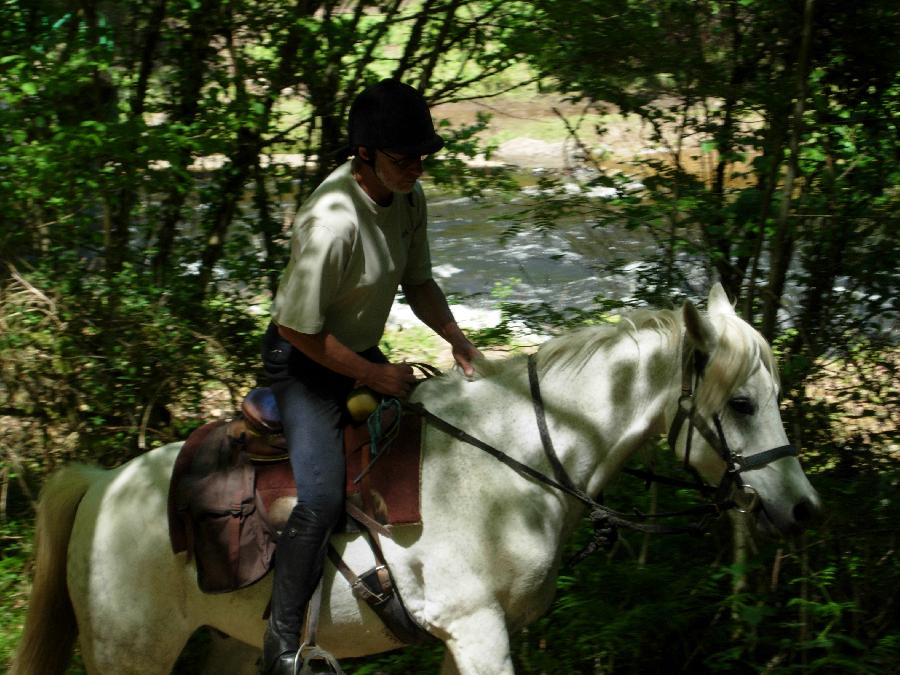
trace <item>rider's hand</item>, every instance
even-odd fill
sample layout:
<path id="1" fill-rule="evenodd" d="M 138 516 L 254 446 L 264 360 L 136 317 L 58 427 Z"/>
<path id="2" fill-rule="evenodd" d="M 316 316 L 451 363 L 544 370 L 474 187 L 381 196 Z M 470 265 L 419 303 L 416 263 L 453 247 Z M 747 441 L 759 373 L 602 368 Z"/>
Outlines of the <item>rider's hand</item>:
<path id="1" fill-rule="evenodd" d="M 452 349 L 452 354 L 457 364 L 462 370 L 464 374 L 467 378 L 472 378 L 476 372 L 472 364 L 476 359 L 480 359 L 484 358 L 482 353 L 478 350 L 472 342 L 467 339 L 454 345 Z"/>
<path id="2" fill-rule="evenodd" d="M 390 397 L 405 398 L 411 393 L 412 387 L 417 381 L 412 367 L 406 364 L 388 364 L 376 364 L 370 376 L 361 382 L 377 392 Z"/>

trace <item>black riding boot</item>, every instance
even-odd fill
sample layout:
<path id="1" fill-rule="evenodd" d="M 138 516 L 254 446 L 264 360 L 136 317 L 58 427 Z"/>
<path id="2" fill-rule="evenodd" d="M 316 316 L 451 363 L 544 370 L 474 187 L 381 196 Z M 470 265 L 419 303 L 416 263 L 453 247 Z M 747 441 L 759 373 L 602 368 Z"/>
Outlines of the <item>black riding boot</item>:
<path id="1" fill-rule="evenodd" d="M 296 675 L 301 664 L 297 654 L 300 644 L 300 633 L 303 623 L 306 606 L 320 578 L 330 529 L 323 525 L 314 512 L 298 503 L 293 510 L 277 543 L 270 617 L 264 639 L 262 659 L 260 665 L 260 675 Z"/>

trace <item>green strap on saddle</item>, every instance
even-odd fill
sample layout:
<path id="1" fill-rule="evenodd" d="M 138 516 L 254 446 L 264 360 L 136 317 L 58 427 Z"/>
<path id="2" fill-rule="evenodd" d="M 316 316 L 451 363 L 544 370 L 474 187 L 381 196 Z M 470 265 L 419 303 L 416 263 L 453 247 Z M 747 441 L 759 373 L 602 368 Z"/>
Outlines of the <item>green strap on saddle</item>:
<path id="1" fill-rule="evenodd" d="M 402 404 L 398 398 L 383 398 L 374 412 L 368 417 L 367 424 L 370 436 L 370 456 L 373 461 L 399 434 L 400 422 L 402 414 Z M 395 413 L 392 420 L 386 428 L 383 425 L 383 420 L 390 411 Z"/>

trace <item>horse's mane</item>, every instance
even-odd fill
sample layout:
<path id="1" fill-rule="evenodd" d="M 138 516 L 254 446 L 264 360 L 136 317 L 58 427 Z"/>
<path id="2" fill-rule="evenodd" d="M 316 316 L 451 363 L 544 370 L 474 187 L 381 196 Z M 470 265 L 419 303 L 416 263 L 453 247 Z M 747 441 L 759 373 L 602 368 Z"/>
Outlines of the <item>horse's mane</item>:
<path id="1" fill-rule="evenodd" d="M 602 347 L 625 337 L 634 338 L 638 332 L 649 330 L 669 336 L 674 346 L 680 336 L 680 315 L 670 310 L 655 310 L 641 309 L 620 317 L 616 323 L 586 327 L 552 339 L 542 345 L 538 352 L 539 365 L 548 370 L 565 369 L 581 370 Z"/>
<path id="2" fill-rule="evenodd" d="M 614 323 L 583 327 L 553 338 L 542 344 L 537 351 L 538 364 L 542 372 L 548 373 L 569 370 L 576 373 L 582 369 L 601 348 L 622 337 L 634 337 L 637 332 L 644 330 L 654 330 L 663 335 L 668 335 L 674 345 L 680 337 L 680 315 L 670 310 L 652 310 L 642 309 L 621 317 Z M 488 378 L 500 373 L 528 357 L 524 354 L 515 354 L 506 358 L 478 360 L 474 365 L 477 373 L 480 377 Z"/>
<path id="3" fill-rule="evenodd" d="M 734 313 L 708 316 L 718 335 L 718 342 L 709 359 L 696 393 L 699 412 L 704 413 L 719 411 L 738 386 L 743 383 L 760 363 L 778 383 L 777 368 L 770 347 L 761 335 Z M 667 339 L 674 350 L 680 342 L 682 334 L 682 315 L 679 311 L 642 309 L 623 316 L 615 323 L 581 328 L 549 340 L 539 347 L 537 354 L 539 368 L 546 374 L 564 371 L 577 373 L 587 365 L 598 351 L 620 339 L 635 339 L 640 331 L 653 331 Z M 479 376 L 489 378 L 528 357 L 521 355 L 515 355 L 504 359 L 479 361 L 474 365 Z M 673 369 L 680 372 L 680 368 L 673 364 Z"/>

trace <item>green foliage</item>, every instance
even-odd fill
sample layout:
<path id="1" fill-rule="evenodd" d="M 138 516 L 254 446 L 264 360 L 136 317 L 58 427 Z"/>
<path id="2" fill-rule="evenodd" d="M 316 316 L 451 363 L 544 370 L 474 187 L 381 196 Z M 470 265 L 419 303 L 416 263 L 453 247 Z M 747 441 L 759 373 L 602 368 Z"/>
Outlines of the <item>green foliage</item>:
<path id="1" fill-rule="evenodd" d="M 349 659 L 341 662 L 342 667 L 350 675 L 405 675 L 416 672 L 427 673 L 435 673 L 440 671 L 440 667 L 443 656 L 443 648 L 436 646 L 415 646 L 406 648 L 399 652 L 386 654 L 382 656 L 359 659 Z"/>
<path id="2" fill-rule="evenodd" d="M 440 155 L 440 159 L 430 158 L 426 159 L 426 168 L 433 180 L 436 187 L 475 199 L 482 199 L 515 189 L 516 185 L 510 171 L 501 167 L 486 171 L 470 171 L 467 164 L 470 159 L 480 156 L 489 161 L 496 148 L 491 145 L 482 147 L 479 135 L 487 129 L 490 118 L 488 113 L 478 112 L 475 124 L 461 126 L 455 129 L 445 120 L 438 123 L 438 130 L 445 138 L 446 144 Z"/>
<path id="3" fill-rule="evenodd" d="M 406 329 L 389 330 L 382 339 L 379 346 L 381 350 L 390 361 L 411 361 L 435 364 L 439 359 L 441 353 L 445 350 L 446 344 L 432 332 L 423 326 L 416 326 Z"/>
<path id="4" fill-rule="evenodd" d="M 0 7 L 0 399 L 4 514 L 27 510 L 9 489 L 74 458 L 116 464 L 158 443 L 181 438 L 205 416 L 229 412 L 257 374 L 257 346 L 271 292 L 288 253 L 284 228 L 297 204 L 343 156 L 343 121 L 355 91 L 385 75 L 403 77 L 436 102 L 502 92 L 533 81 L 593 104 L 585 119 L 602 127 L 610 106 L 641 119 L 651 144 L 629 165 L 606 166 L 603 152 L 586 147 L 584 165 L 565 175 L 541 175 L 507 230 L 551 231 L 560 221 L 590 223 L 609 271 L 622 274 L 635 261 L 606 249 L 604 236 L 650 236 L 659 253 L 628 272 L 636 290 L 629 298 L 598 297 L 589 309 L 513 303 L 497 288 L 504 321 L 475 337 L 480 345 L 507 345 L 523 327 L 540 334 L 603 320 L 622 305 L 667 305 L 704 294 L 713 275 L 722 279 L 747 319 L 758 322 L 782 361 L 787 427 L 829 509 L 828 517 L 796 543 L 760 543 L 751 564 L 730 564 L 730 525 L 719 521 L 709 537 L 644 540 L 626 533 L 611 552 L 564 572 L 551 612 L 514 639 L 514 659 L 522 673 L 791 672 L 889 673 L 900 659 L 900 615 L 890 590 L 900 583 L 896 555 L 896 368 L 898 164 L 900 14 L 879 0 L 795 2 L 760 0 L 649 3 L 573 0 L 400 3 L 284 3 L 187 0 L 151 4 L 128 0 L 117 3 L 4 2 Z M 428 165 L 437 185 L 485 201 L 512 187 L 506 171 L 469 171 L 467 159 L 494 150 L 481 144 L 490 120 L 482 115 L 471 125 L 441 128 L 448 141 L 445 160 Z M 30 526 L 13 520 L 0 523 L 0 660 L 9 655 L 25 606 Z M 357 673 L 437 671 L 439 650 L 419 648 L 347 665 Z M 648 509 L 648 494 L 624 478 L 606 497 L 620 509 Z M 696 497 L 681 492 L 660 494 L 660 509 L 693 505 Z M 386 350 L 407 353 L 419 335 L 392 336 Z"/>
<path id="5" fill-rule="evenodd" d="M 84 272 L 77 260 L 60 257 L 73 267 L 31 271 L 26 275 L 15 271 L 1 294 L 3 328 L 0 343 L 2 386 L 8 406 L 3 412 L 21 420 L 17 442 L 25 447 L 43 434 L 52 433 L 56 441 L 41 455 L 34 454 L 28 459 L 45 469 L 73 459 L 89 459 L 113 465 L 152 445 L 181 438 L 197 422 L 205 385 L 214 380 L 223 383 L 236 395 L 248 375 L 253 372 L 254 354 L 248 347 L 259 328 L 243 311 L 221 297 L 203 307 L 216 319 L 216 331 L 207 335 L 198 331 L 193 317 L 180 314 L 179 299 L 171 289 L 164 291 L 127 265 L 114 278 Z"/>
<path id="6" fill-rule="evenodd" d="M 553 79 L 558 88 L 602 111 L 611 104 L 640 117 L 647 125 L 652 154 L 636 156 L 630 178 L 604 166 L 601 159 L 587 158 L 591 171 L 579 181 L 583 187 L 619 187 L 639 179 L 641 187 L 604 200 L 573 198 L 554 185 L 541 186 L 534 203 L 520 215 L 523 227 L 547 228 L 574 212 L 598 228 L 623 222 L 653 234 L 661 252 L 639 281 L 636 299 L 653 305 L 683 295 L 699 296 L 715 272 L 748 319 L 760 318 L 763 332 L 771 341 L 788 322 L 802 328 L 789 351 L 806 353 L 811 360 L 840 351 L 840 344 L 895 342 L 886 330 L 897 317 L 894 255 L 897 204 L 896 123 L 900 89 L 897 41 L 900 34 L 900 16 L 876 1 L 855 3 L 852 12 L 838 11 L 834 2 L 808 3 L 815 11 L 804 16 L 801 3 L 768 2 L 587 3 L 582 0 L 547 0 L 536 4 L 540 23 L 523 29 L 516 37 L 538 71 Z M 786 284 L 806 289 L 790 313 L 784 312 Z M 886 246 L 885 256 L 876 261 L 869 258 L 874 246 Z M 805 95 L 798 105 L 791 104 L 800 90 Z M 801 382 L 809 370 L 796 374 Z"/>
<path id="7" fill-rule="evenodd" d="M 0 523 L 0 663 L 7 663 L 14 651 L 22 626 L 27 605 L 27 590 L 25 583 L 27 566 L 31 555 L 33 529 L 26 524 L 11 520 Z"/>
<path id="8" fill-rule="evenodd" d="M 284 227 L 299 200 L 342 158 L 343 130 L 348 104 L 362 86 L 389 73 L 417 85 L 435 101 L 449 100 L 514 65 L 510 51 L 499 37 L 510 30 L 508 20 L 481 21 L 500 12 L 501 3 L 393 4 L 350 3 L 339 11 L 321 2 L 289 6 L 249 0 L 225 6 L 208 0 L 156 4 L 129 2 L 72 9 L 58 3 L 41 3 L 27 10 L 15 2 L 0 6 L 3 42 L 0 65 L 0 235 L 3 377 L 4 411 L 17 419 L 16 432 L 36 466 L 48 468 L 77 454 L 113 464 L 154 443 L 178 438 L 195 420 L 209 384 L 224 385 L 233 400 L 256 372 L 256 348 L 268 300 L 289 252 Z M 484 189 L 485 176 L 464 180 L 464 157 L 482 152 L 477 137 L 487 120 L 481 117 L 473 127 L 447 128 L 447 170 L 434 169 L 437 181 L 474 194 Z M 48 452 L 39 437 L 48 425 L 54 438 Z"/>
<path id="9" fill-rule="evenodd" d="M 879 497 L 899 480 L 895 470 L 890 478 L 872 473 L 851 488 L 852 495 L 838 496 L 833 488 L 844 483 L 838 475 L 818 474 L 815 481 L 835 517 L 804 535 L 800 540 L 781 545 L 761 541 L 750 565 L 727 565 L 720 558 L 727 536 L 726 522 L 716 523 L 711 535 L 701 538 L 680 535 L 650 540 L 649 562 L 639 563 L 640 537 L 623 531 L 617 544 L 605 555 L 595 555 L 559 578 L 557 599 L 549 614 L 515 638 L 518 672 L 636 673 L 691 672 L 794 672 L 800 668 L 824 672 L 880 673 L 889 671 L 896 656 L 898 608 L 878 591 L 896 582 L 900 569 L 890 552 L 894 544 L 889 521 L 898 516 L 897 503 Z M 646 498 L 624 477 L 607 494 L 607 503 L 616 508 L 647 508 Z M 695 501 L 680 493 L 660 496 L 660 511 L 691 505 Z M 872 517 L 864 532 L 852 530 L 862 514 Z M 590 535 L 586 528 L 579 536 L 576 547 Z M 858 501 L 861 494 L 875 492 L 871 500 Z"/>

